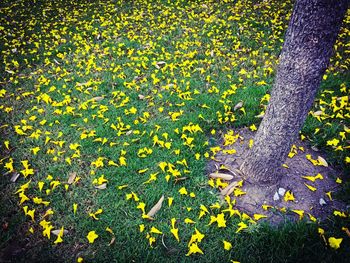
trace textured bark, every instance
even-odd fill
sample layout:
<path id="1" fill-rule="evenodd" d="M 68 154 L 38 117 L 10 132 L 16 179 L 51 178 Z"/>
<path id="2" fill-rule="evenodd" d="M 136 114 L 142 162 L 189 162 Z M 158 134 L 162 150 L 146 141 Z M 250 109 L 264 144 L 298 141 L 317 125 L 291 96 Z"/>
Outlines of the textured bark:
<path id="1" fill-rule="evenodd" d="M 275 82 L 271 94 L 271 98 L 264 117 L 255 137 L 254 144 L 240 168 L 249 181 L 262 185 L 276 184 L 281 176 L 280 170 L 283 163 L 286 159 L 292 144 L 297 137 L 298 133 L 301 128 L 312 105 L 322 77 L 328 65 L 336 38 L 349 3 L 349 0 L 297 0 L 286 32 L 284 45 L 279 60 Z"/>

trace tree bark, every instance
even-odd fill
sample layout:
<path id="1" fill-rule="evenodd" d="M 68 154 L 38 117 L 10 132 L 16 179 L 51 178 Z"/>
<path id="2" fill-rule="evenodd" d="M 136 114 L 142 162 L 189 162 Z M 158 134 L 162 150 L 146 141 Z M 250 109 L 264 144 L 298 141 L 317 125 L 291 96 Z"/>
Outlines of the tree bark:
<path id="1" fill-rule="evenodd" d="M 282 51 L 279 60 L 275 82 L 271 94 L 271 98 L 264 117 L 255 136 L 254 145 L 241 165 L 240 169 L 249 181 L 262 185 L 271 185 L 277 183 L 281 175 L 281 168 L 302 126 L 313 103 L 323 75 L 328 65 L 339 30 L 349 4 L 349 0 L 297 0 L 288 26 Z"/>

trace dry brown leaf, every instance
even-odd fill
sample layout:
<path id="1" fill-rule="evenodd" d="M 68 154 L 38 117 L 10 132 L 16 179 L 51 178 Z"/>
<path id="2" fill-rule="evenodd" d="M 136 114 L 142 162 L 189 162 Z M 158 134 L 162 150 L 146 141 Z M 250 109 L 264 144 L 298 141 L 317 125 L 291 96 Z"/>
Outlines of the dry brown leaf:
<path id="1" fill-rule="evenodd" d="M 11 178 L 10 181 L 14 183 L 15 183 L 20 175 L 19 173 L 14 173 Z"/>
<path id="2" fill-rule="evenodd" d="M 83 82 L 85 83 L 77 83 L 76 86 L 79 87 L 83 86 L 88 84 L 88 82 Z"/>
<path id="3" fill-rule="evenodd" d="M 93 101 L 98 102 L 104 99 L 102 96 L 99 96 L 92 98 Z"/>
<path id="4" fill-rule="evenodd" d="M 164 61 L 159 61 L 158 63 L 157 61 L 155 66 L 158 70 L 159 69 L 164 66 L 165 66 L 166 62 Z"/>
<path id="5" fill-rule="evenodd" d="M 232 194 L 235 189 L 235 187 L 231 187 L 226 193 L 225 195 L 228 196 Z"/>
<path id="6" fill-rule="evenodd" d="M 147 214 L 147 216 L 152 217 L 161 209 L 163 201 L 164 201 L 164 195 L 162 195 L 162 196 L 156 204 L 156 206 L 155 204 Z"/>
<path id="7" fill-rule="evenodd" d="M 238 110 L 238 109 L 242 108 L 243 104 L 243 101 L 241 101 L 234 106 L 234 111 Z"/>
<path id="8" fill-rule="evenodd" d="M 95 186 L 96 189 L 101 189 L 99 190 L 106 189 L 107 185 L 107 183 L 103 183 L 103 184 Z"/>
<path id="9" fill-rule="evenodd" d="M 227 186 L 227 187 L 222 190 L 221 191 L 221 195 L 224 196 L 229 195 L 227 194 L 231 191 L 230 190 L 235 188 L 238 184 L 238 182 L 236 181 L 234 182 L 233 182 Z M 231 192 L 232 194 L 233 189 Z"/>
<path id="10" fill-rule="evenodd" d="M 126 134 L 127 136 L 133 133 L 133 130 L 130 130 L 126 132 Z"/>
<path id="11" fill-rule="evenodd" d="M 141 100 L 145 99 L 145 96 L 141 94 L 140 95 L 139 93 L 138 98 Z"/>
<path id="12" fill-rule="evenodd" d="M 212 173 L 208 176 L 211 178 L 220 178 L 224 180 L 227 180 L 228 181 L 233 179 L 233 176 L 228 174 L 222 173 Z"/>
<path id="13" fill-rule="evenodd" d="M 318 156 L 318 160 L 321 165 L 327 167 L 328 167 L 328 164 L 324 158 L 320 156 Z"/>
<path id="14" fill-rule="evenodd" d="M 344 228 L 344 230 L 349 237 L 350 237 L 350 232 L 348 228 Z"/>
<path id="15" fill-rule="evenodd" d="M 175 183 L 177 183 L 181 181 L 183 181 L 189 178 L 187 177 L 178 177 L 180 178 L 175 178 Z"/>
<path id="16" fill-rule="evenodd" d="M 312 114 L 315 116 L 319 116 L 324 112 L 320 110 L 315 112 Z"/>
<path id="17" fill-rule="evenodd" d="M 109 247 L 110 246 L 113 244 L 114 244 L 116 238 L 115 237 L 114 235 L 109 243 Z"/>
<path id="18" fill-rule="evenodd" d="M 76 175 L 76 172 L 72 172 L 69 174 L 68 183 L 69 184 L 71 185 L 74 181 L 76 177 L 77 173 Z"/>
<path id="19" fill-rule="evenodd" d="M 59 229 L 55 230 L 52 230 L 51 233 L 57 236 L 58 236 L 61 230 Z M 68 230 L 63 230 L 63 233 L 64 235 L 68 233 Z"/>

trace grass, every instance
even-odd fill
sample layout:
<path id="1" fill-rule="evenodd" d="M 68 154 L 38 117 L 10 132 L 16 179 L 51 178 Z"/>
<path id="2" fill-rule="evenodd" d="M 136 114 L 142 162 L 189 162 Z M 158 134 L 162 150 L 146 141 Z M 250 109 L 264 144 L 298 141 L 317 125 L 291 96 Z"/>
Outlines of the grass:
<path id="1" fill-rule="evenodd" d="M 1 36 L 0 48 L 2 52 L 0 102 L 2 146 L 0 190 L 1 196 L 0 210 L 2 224 L 0 247 L 4 259 L 19 262 L 74 261 L 82 257 L 86 262 L 127 261 L 203 262 L 236 260 L 243 262 L 320 262 L 345 261 L 349 253 L 350 239 L 342 228 L 349 226 L 349 218 L 332 217 L 326 222 L 316 224 L 303 221 L 272 227 L 265 223 L 255 224 L 254 220 L 225 213 L 226 227 L 218 228 L 216 223 L 209 225 L 212 216 L 218 216 L 229 204 L 218 199 L 218 190 L 208 185 L 206 165 L 211 158 L 215 158 L 214 147 L 218 146 L 222 135 L 230 129 L 259 124 L 260 119 L 255 117 L 263 111 L 267 102 L 262 100 L 272 87 L 276 65 L 293 2 L 212 1 L 206 4 L 183 1 L 105 1 L 101 3 L 80 1 L 75 4 L 65 1 L 22 1 L 2 3 L 0 16 Z M 349 147 L 349 103 L 339 109 L 335 99 L 348 95 L 350 76 L 346 69 L 349 65 L 345 43 L 349 38 L 349 15 L 337 41 L 337 49 L 315 103 L 302 131 L 308 141 L 325 153 L 329 162 L 343 173 L 343 183 L 347 182 Z M 205 253 L 186 256 L 195 227 L 206 236 L 197 246 Z M 143 219 L 140 204 L 145 203 L 146 214 L 163 194 L 166 200 L 153 221 Z M 57 237 L 52 234 L 50 239 L 43 234 L 42 220 L 50 221 L 53 229 L 67 229 L 62 242 L 55 244 Z M 344 238 L 338 250 L 329 247 L 317 231 L 320 226 L 325 230 L 326 241 L 329 237 Z M 33 168 L 34 175 L 24 177 L 22 173 L 15 183 L 10 182 L 11 175 Z M 96 189 L 94 181 L 102 176 L 108 181 L 106 189 Z M 180 242 L 170 233 L 172 217 L 176 219 L 175 227 L 179 229 Z M 22 193 L 29 199 L 20 204 L 21 196 L 16 191 L 30 180 L 30 186 Z M 100 236 L 91 245 L 86 237 L 91 230 Z M 79 180 L 70 185 L 66 182 L 73 172 Z M 49 202 L 47 206 L 33 202 L 36 197 Z M 223 240 L 231 242 L 232 250 L 224 250 Z M 103 210 L 96 221 L 88 214 Z M 201 204 L 209 211 L 200 220 Z M 240 222 L 246 223 L 247 228 L 237 233 Z M 340 140 L 336 146 L 328 145 L 332 139 Z M 163 234 L 151 233 L 152 227 L 156 227 Z M 244 108 L 232 110 L 242 100 Z M 158 165 L 163 162 L 168 163 L 164 171 Z M 345 185 L 343 199 L 350 195 Z M 192 219 L 196 224 L 185 224 L 185 219 Z M 34 220 L 27 214 L 34 208 Z M 188 194 L 182 196 L 179 191 L 185 188 Z M 27 160 L 30 166 L 25 169 L 22 162 Z M 169 207 L 167 198 L 173 198 L 173 204 Z M 77 212 L 73 212 L 73 204 L 77 204 Z M 13 171 L 8 165 L 13 159 Z M 321 110 L 320 117 L 312 114 Z M 43 188 L 39 190 L 38 183 L 43 183 Z M 150 246 L 150 237 L 156 239 Z M 157 137 L 162 143 L 154 143 Z M 146 228 L 140 233 L 140 225 Z M 47 215 L 49 208 L 54 214 Z M 107 226 L 114 234 L 106 231 Z M 22 210 L 27 205 L 27 213 Z"/>

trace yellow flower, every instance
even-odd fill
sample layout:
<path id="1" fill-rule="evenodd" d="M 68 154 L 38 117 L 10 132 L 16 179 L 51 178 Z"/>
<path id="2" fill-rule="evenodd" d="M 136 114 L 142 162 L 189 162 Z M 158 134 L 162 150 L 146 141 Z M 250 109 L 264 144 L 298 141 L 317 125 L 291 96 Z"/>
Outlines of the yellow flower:
<path id="1" fill-rule="evenodd" d="M 175 228 L 176 219 L 174 218 L 172 218 L 171 221 L 172 229 L 171 227 L 170 231 L 174 236 L 178 242 L 180 241 L 179 238 L 178 233 L 179 229 L 177 228 Z"/>
<path id="2" fill-rule="evenodd" d="M 294 201 L 295 199 L 294 195 L 293 194 L 293 193 L 288 190 L 285 194 L 284 199 L 284 201 L 287 201 L 285 202 L 290 201 Z"/>
<path id="3" fill-rule="evenodd" d="M 97 218 L 97 215 L 101 214 L 103 211 L 102 209 L 98 209 L 95 213 L 89 213 L 89 216 L 96 220 L 99 220 L 99 218 Z"/>
<path id="4" fill-rule="evenodd" d="M 197 223 L 189 218 L 185 218 L 184 222 L 187 224 L 194 224 Z"/>
<path id="5" fill-rule="evenodd" d="M 144 224 L 140 224 L 139 226 L 139 230 L 142 234 L 143 230 L 144 232 L 145 226 Z"/>
<path id="6" fill-rule="evenodd" d="M 90 231 L 87 236 L 87 238 L 89 242 L 90 243 L 94 243 L 95 239 L 99 238 L 98 237 L 98 236 L 95 231 Z"/>
<path id="7" fill-rule="evenodd" d="M 150 231 L 150 233 L 158 234 L 162 234 L 162 232 L 156 228 L 154 227 L 152 227 Z"/>
<path id="8" fill-rule="evenodd" d="M 195 232 L 196 233 L 192 234 L 190 241 L 189 241 L 188 245 L 189 247 L 192 243 L 196 242 L 200 243 L 201 241 L 205 236 L 204 234 L 203 234 L 195 228 Z"/>
<path id="9" fill-rule="evenodd" d="M 197 243 L 194 243 L 190 245 L 188 253 L 187 252 L 186 256 L 190 256 L 192 254 L 201 253 L 199 254 L 204 254 L 202 250 L 198 247 Z"/>
<path id="10" fill-rule="evenodd" d="M 248 226 L 243 222 L 239 222 L 241 223 L 238 223 L 239 228 L 236 230 L 236 234 L 237 233 L 244 229 L 248 228 Z"/>
<path id="11" fill-rule="evenodd" d="M 183 195 L 187 195 L 188 193 L 185 187 L 182 187 L 179 191 L 180 194 Z"/>
<path id="12" fill-rule="evenodd" d="M 232 244 L 230 242 L 223 240 L 224 245 L 224 249 L 227 250 L 231 250 L 232 248 Z"/>
<path id="13" fill-rule="evenodd" d="M 328 240 L 330 247 L 334 249 L 338 249 L 339 248 L 341 243 L 343 239 L 344 238 L 340 238 L 330 237 Z"/>

